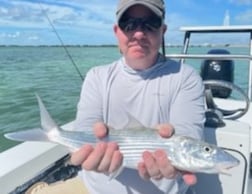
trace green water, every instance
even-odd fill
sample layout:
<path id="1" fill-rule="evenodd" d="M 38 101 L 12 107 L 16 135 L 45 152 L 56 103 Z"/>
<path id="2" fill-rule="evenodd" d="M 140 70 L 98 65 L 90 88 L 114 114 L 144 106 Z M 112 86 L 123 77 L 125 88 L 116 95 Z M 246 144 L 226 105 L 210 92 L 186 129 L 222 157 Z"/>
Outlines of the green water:
<path id="1" fill-rule="evenodd" d="M 16 144 L 16 143 L 5 139 L 2 135 L 6 132 L 38 127 L 40 126 L 38 108 L 35 93 L 37 93 L 41 96 L 49 111 L 58 124 L 64 124 L 74 119 L 82 81 L 68 57 L 66 53 L 62 47 L 0 47 L 0 152 Z M 84 78 L 86 73 L 92 66 L 106 64 L 112 62 L 120 56 L 117 47 L 68 47 L 68 51 L 77 65 Z M 235 81 L 242 87 L 246 88 L 248 72 L 247 65 L 244 65 L 244 61 L 236 61 Z M 208 49 L 196 47 L 190 50 L 191 53 L 205 53 Z M 201 61 L 188 60 L 188 63 L 192 64 L 195 68 L 199 69 Z M 180 53 L 181 48 L 167 48 L 167 53 Z M 238 53 L 246 53 L 246 50 L 239 48 L 232 48 L 230 52 L 238 51 Z"/>
<path id="2" fill-rule="evenodd" d="M 20 130 L 39 126 L 39 113 L 35 93 L 39 94 L 45 103 L 48 109 L 57 122 L 61 124 L 68 122 L 74 119 L 79 95 L 81 87 L 82 81 L 68 57 L 63 48 L 57 47 L 1 47 L 0 50 L 0 151 L 16 144 L 2 137 L 2 134 L 8 131 Z M 110 62 L 119 57 L 119 54 L 116 47 L 105 48 L 85 47 L 69 47 L 68 50 L 84 77 L 86 72 L 90 67 Z"/>

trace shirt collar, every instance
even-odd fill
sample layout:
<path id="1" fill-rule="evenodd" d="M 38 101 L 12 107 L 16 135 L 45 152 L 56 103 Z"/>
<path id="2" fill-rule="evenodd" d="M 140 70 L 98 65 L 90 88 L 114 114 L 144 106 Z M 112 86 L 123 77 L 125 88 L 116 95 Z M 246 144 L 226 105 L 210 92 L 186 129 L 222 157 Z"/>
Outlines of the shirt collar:
<path id="1" fill-rule="evenodd" d="M 163 55 L 159 54 L 156 62 L 150 67 L 146 69 L 142 70 L 136 70 L 132 68 L 129 65 L 128 66 L 124 57 L 121 58 L 121 64 L 123 65 L 123 69 L 126 73 L 134 75 L 138 75 L 142 77 L 148 77 L 148 75 L 149 75 L 159 67 L 161 66 L 159 65 L 162 65 L 165 60 L 165 57 Z"/>

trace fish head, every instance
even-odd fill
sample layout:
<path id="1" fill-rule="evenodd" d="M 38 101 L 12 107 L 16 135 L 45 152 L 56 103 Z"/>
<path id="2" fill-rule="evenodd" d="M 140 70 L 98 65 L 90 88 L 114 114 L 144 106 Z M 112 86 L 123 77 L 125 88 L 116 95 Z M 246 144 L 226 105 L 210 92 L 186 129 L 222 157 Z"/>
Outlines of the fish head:
<path id="1" fill-rule="evenodd" d="M 211 151 L 214 153 L 210 154 L 212 153 L 208 154 L 210 155 L 209 158 L 211 158 L 214 165 L 213 172 L 219 173 L 222 174 L 231 174 L 227 171 L 230 169 L 234 167 L 239 165 L 240 163 L 240 161 L 235 157 L 233 155 L 226 151 L 222 148 L 212 145 L 213 146 L 209 145 L 211 146 L 205 146 L 203 149 L 205 149 L 205 152 L 211 152 Z M 209 147 L 212 149 L 209 151 Z"/>
<path id="2" fill-rule="evenodd" d="M 227 152 L 223 149 L 213 144 L 210 144 L 202 141 L 189 138 L 184 138 L 183 141 L 180 146 L 180 149 L 184 150 L 181 155 L 181 159 L 180 159 L 182 162 L 181 169 L 184 170 L 192 172 L 197 172 L 210 173 L 210 174 L 214 173 L 229 174 L 228 170 L 240 164 L 239 160 L 229 153 Z"/>

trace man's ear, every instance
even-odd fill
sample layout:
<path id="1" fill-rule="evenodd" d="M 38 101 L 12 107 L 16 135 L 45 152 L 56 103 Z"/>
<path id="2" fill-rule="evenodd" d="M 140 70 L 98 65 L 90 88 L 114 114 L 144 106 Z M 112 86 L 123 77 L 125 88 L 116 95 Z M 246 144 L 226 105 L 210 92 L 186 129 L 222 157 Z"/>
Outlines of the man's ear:
<path id="1" fill-rule="evenodd" d="M 168 26 L 165 24 L 163 26 L 163 35 L 167 30 Z"/>
<path id="2" fill-rule="evenodd" d="M 115 36 L 118 37 L 117 35 L 119 28 L 120 27 L 116 24 L 114 24 L 113 29 Z M 118 44 L 119 51 L 122 55 L 122 52 L 119 46 Z"/>
<path id="3" fill-rule="evenodd" d="M 113 29 L 113 30 L 116 35 L 119 27 L 117 24 L 116 24 L 114 24 Z"/>

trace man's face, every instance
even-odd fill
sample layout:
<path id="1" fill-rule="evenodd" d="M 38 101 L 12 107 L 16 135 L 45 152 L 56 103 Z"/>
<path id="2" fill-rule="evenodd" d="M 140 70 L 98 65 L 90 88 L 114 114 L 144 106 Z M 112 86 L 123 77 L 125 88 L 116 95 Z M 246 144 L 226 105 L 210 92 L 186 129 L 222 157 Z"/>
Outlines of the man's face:
<path id="1" fill-rule="evenodd" d="M 162 41 L 163 34 L 166 29 L 166 27 L 159 18 L 152 13 L 149 9 L 144 6 L 140 5 L 136 5 L 131 7 L 130 7 L 124 15 L 121 20 L 122 20 L 121 25 L 115 25 L 114 29 L 116 36 L 118 40 L 120 50 L 127 60 L 133 60 L 144 59 L 153 61 L 156 60 L 157 54 L 161 45 Z M 160 23 L 160 26 L 156 25 L 153 26 L 152 23 L 157 24 L 158 22 L 155 22 L 155 18 Z"/>

